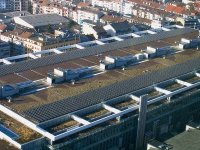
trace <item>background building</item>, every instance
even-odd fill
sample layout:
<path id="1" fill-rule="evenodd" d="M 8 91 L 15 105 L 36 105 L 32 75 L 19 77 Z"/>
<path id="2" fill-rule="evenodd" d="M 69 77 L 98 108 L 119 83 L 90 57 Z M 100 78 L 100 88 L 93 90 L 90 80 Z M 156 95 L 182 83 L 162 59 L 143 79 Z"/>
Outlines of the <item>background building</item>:
<path id="1" fill-rule="evenodd" d="M 0 10 L 5 10 L 6 8 L 6 0 L 1 0 L 0 3 Z"/>
<path id="2" fill-rule="evenodd" d="M 68 19 L 65 18 L 56 14 L 39 14 L 35 15 L 23 16 L 18 17 L 14 17 L 14 20 L 17 25 L 27 28 L 31 29 L 35 29 L 39 32 L 41 32 L 37 30 L 40 29 L 45 28 L 51 25 L 58 25 L 67 24 L 69 23 Z"/>
<path id="3" fill-rule="evenodd" d="M 0 58 L 10 57 L 11 56 L 10 52 L 11 54 L 11 48 L 9 43 L 8 42 L 0 41 Z"/>
<path id="4" fill-rule="evenodd" d="M 22 11 L 26 10 L 26 12 L 29 8 L 29 0 L 1 0 L 0 5 L 0 12 L 16 11 Z"/>

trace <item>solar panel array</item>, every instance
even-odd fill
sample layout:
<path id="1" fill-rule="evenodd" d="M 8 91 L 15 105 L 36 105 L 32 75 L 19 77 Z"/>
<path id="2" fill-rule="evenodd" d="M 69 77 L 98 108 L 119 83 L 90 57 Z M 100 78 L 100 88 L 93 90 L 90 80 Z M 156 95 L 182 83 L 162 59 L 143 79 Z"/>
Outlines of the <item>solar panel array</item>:
<path id="1" fill-rule="evenodd" d="M 153 35 L 148 35 L 137 38 L 129 39 L 123 41 L 119 41 L 103 45 L 93 46 L 95 47 L 89 47 L 82 50 L 69 51 L 65 53 L 61 54 L 53 55 L 41 58 L 29 60 L 24 61 L 9 65 L 4 65 L 0 66 L 0 76 L 4 76 L 4 75 L 16 72 L 19 72 L 40 67 L 54 64 L 78 58 L 94 55 L 105 52 L 113 50 L 121 49 L 127 47 L 140 44 L 158 40 L 161 39 L 172 37 L 192 32 L 196 31 L 195 30 L 190 28 L 186 29 L 182 28 L 184 29 L 178 29 L 170 31 L 165 32 L 161 32 L 157 34 Z"/>
<path id="2" fill-rule="evenodd" d="M 98 89 L 91 91 L 72 97 L 68 98 L 49 104 L 48 104 L 34 108 L 31 109 L 24 112 L 25 116 L 26 116 L 37 122 L 41 122 L 49 120 L 60 116 L 66 114 L 85 108 L 89 106 L 94 105 L 113 98 L 132 92 L 159 82 L 170 79 L 195 70 L 200 68 L 200 59 L 194 59 L 185 62 L 181 64 L 179 64 L 163 69 L 139 76 L 117 83 Z"/>

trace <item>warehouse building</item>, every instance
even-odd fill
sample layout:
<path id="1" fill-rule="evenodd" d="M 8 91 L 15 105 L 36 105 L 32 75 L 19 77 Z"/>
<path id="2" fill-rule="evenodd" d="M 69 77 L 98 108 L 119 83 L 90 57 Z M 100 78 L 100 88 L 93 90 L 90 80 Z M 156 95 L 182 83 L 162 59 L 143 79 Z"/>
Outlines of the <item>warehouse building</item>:
<path id="1" fill-rule="evenodd" d="M 47 26 L 52 25 L 67 24 L 68 22 L 68 20 L 61 16 L 56 14 L 39 14 L 35 15 L 30 15 L 26 16 L 14 17 L 14 19 L 15 23 L 23 27 L 29 28 L 32 29 L 38 29 L 43 28 Z"/>

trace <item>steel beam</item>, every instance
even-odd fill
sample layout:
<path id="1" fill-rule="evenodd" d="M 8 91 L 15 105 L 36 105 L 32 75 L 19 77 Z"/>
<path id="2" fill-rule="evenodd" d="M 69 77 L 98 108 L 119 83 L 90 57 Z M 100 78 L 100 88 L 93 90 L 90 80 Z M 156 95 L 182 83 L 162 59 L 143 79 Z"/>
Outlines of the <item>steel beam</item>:
<path id="1" fill-rule="evenodd" d="M 188 87 L 193 85 L 193 84 L 183 81 L 179 79 L 176 79 L 175 81 L 180 84 Z"/>
<path id="2" fill-rule="evenodd" d="M 166 94 L 171 94 L 172 92 L 159 87 L 154 87 L 155 90 L 162 93 L 168 95 Z"/>
<path id="3" fill-rule="evenodd" d="M 116 114 L 121 112 L 121 111 L 117 109 L 106 104 L 101 105 L 104 107 L 102 108 L 106 108 L 105 109 Z"/>
<path id="4" fill-rule="evenodd" d="M 80 123 L 84 125 L 89 125 L 90 123 L 90 122 L 76 115 L 72 115 L 71 118 Z"/>

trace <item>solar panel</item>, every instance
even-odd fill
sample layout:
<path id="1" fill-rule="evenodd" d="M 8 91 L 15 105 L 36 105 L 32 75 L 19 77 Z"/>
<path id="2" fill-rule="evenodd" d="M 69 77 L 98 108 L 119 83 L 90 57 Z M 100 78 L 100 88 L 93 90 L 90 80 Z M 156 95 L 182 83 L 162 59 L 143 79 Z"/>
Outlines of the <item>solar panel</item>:
<path id="1" fill-rule="evenodd" d="M 31 109 L 24 112 L 25 115 L 30 118 L 37 122 L 41 122 L 45 121 L 76 111 L 102 102 L 134 91 L 144 88 L 153 84 L 156 83 L 170 79 L 195 70 L 200 68 L 200 60 L 198 59 L 194 59 L 185 62 L 181 64 L 179 64 L 163 69 L 146 74 L 135 77 L 130 79 L 113 84 L 102 88 L 91 91 L 75 96 L 64 99 L 50 104 L 48 104 L 34 108 Z"/>
<path id="2" fill-rule="evenodd" d="M 143 37 L 129 39 L 122 41 L 113 42 L 108 44 L 95 46 L 93 47 L 89 47 L 82 50 L 68 51 L 66 53 L 48 56 L 46 57 L 36 59 L 28 60 L 9 65 L 4 65 L 0 66 L 0 76 L 3 76 L 10 73 L 19 72 L 27 70 L 34 69 L 40 67 L 54 64 L 72 60 L 73 59 L 84 57 L 110 51 L 113 50 L 121 49 L 127 47 L 144 43 L 154 41 L 161 39 L 175 36 L 183 34 L 189 33 L 196 30 L 192 29 L 188 28 L 189 29 L 182 28 L 184 29 L 178 29 L 170 31 L 162 32 L 158 33 L 158 34 L 142 36 Z"/>

